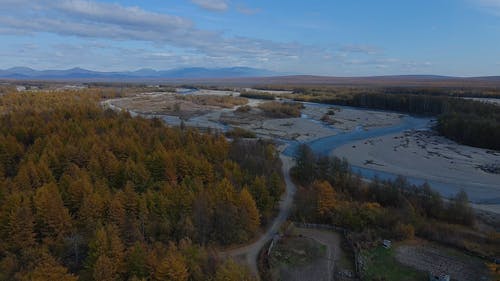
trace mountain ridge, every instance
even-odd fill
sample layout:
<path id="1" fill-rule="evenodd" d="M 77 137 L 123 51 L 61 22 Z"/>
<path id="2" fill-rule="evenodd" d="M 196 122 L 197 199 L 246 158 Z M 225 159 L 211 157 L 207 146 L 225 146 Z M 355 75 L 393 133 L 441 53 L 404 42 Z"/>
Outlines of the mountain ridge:
<path id="1" fill-rule="evenodd" d="M 239 67 L 214 68 L 196 67 L 177 68 L 166 70 L 157 70 L 144 68 L 133 71 L 112 71 L 108 72 L 102 71 L 95 71 L 77 67 L 69 69 L 63 69 L 37 70 L 27 67 L 14 67 L 3 70 L 0 70 L 0 78 L 17 79 L 77 79 L 81 78 L 86 79 L 91 78 L 95 78 L 99 79 L 104 78 L 192 78 L 221 78 L 244 77 L 269 77 L 283 75 L 283 73 L 279 73 L 264 69 L 237 66 Z"/>

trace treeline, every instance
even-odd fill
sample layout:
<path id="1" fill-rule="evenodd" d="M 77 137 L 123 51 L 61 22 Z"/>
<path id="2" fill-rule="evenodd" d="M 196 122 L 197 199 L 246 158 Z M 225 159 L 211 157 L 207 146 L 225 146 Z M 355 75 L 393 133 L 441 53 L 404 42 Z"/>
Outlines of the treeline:
<path id="1" fill-rule="evenodd" d="M 267 92 L 253 91 L 247 90 L 243 90 L 240 92 L 240 96 L 242 97 L 254 99 L 271 100 L 275 100 L 276 96 L 272 94 Z"/>
<path id="2" fill-rule="evenodd" d="M 148 120 L 104 110 L 98 106 L 99 94 L 93 91 L 10 94 L 0 97 L 0 280 L 145 280 L 250 280 L 248 272 L 234 263 L 220 261 L 211 247 L 249 241 L 272 214 L 283 189 L 278 153 L 270 143 L 237 141 L 229 144 L 221 134 L 201 134 L 191 129 L 168 128 L 159 120 Z"/>
<path id="3" fill-rule="evenodd" d="M 438 118 L 437 131 L 442 135 L 457 142 L 472 146 L 500 150 L 500 106 L 492 104 L 488 104 L 476 101 L 464 100 L 455 101 L 448 106 L 444 112 Z"/>
<path id="4" fill-rule="evenodd" d="M 444 112 L 450 100 L 448 97 L 427 95 L 405 94 L 364 93 L 360 93 L 352 95 L 342 95 L 298 96 L 294 97 L 294 100 L 331 104 L 364 108 L 381 110 L 394 111 L 411 114 L 420 115 L 425 115 L 429 116 L 438 115 Z"/>
<path id="5" fill-rule="evenodd" d="M 500 249 L 499 237 L 493 233 L 489 236 L 474 231 L 472 227 L 475 222 L 474 212 L 468 202 L 466 192 L 459 192 L 456 197 L 449 202 L 444 201 L 438 193 L 432 190 L 428 183 L 421 186 L 413 186 L 401 177 L 393 181 L 383 181 L 375 179 L 369 183 L 362 182 L 359 176 L 353 174 L 348 163 L 337 158 L 317 157 L 305 144 L 299 148 L 296 158 L 297 164 L 292 170 L 292 175 L 300 185 L 296 198 L 296 209 L 294 213 L 294 218 L 300 221 L 329 224 L 343 227 L 348 229 L 356 235 L 361 245 L 365 242 L 370 243 L 379 239 L 393 239 L 397 240 L 411 238 L 415 235 L 478 253 L 487 256 L 494 256 Z"/>
<path id="6" fill-rule="evenodd" d="M 290 85 L 273 85 L 271 86 L 256 88 L 263 91 L 270 90 L 276 90 L 291 91 L 295 94 L 300 95 L 316 96 L 327 95 L 346 95 L 348 96 L 358 94 L 394 94 L 417 95 L 445 96 L 454 97 L 499 98 L 500 98 L 500 88 L 491 86 L 473 86 L 467 87 L 439 86 L 434 86 L 430 85 L 426 86 L 388 86 L 374 85 L 370 86 L 352 85 L 333 86 L 321 85 L 302 86 Z"/>
<path id="7" fill-rule="evenodd" d="M 351 95 L 330 95 L 326 94 L 316 95 L 303 95 L 293 96 L 293 100 L 314 102 L 349 106 L 372 109 L 393 111 L 410 114 L 428 116 L 438 116 L 438 121 L 437 131 L 442 135 L 459 143 L 477 147 L 500 150 L 500 108 L 496 105 L 454 97 L 450 97 L 442 95 L 408 94 L 366 93 L 358 93 Z"/>

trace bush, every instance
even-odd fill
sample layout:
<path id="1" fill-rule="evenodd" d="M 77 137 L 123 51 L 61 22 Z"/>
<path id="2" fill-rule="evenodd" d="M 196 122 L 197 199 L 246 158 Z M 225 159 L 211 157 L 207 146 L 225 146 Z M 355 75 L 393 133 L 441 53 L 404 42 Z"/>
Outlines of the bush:
<path id="1" fill-rule="evenodd" d="M 301 109 L 303 109 L 303 105 L 300 103 L 293 103 L 267 102 L 259 105 L 259 107 L 268 117 L 273 118 L 292 118 L 301 116 Z"/>
<path id="2" fill-rule="evenodd" d="M 267 92 L 249 91 L 244 91 L 239 95 L 242 97 L 254 99 L 271 100 L 275 100 L 275 96 L 272 94 Z"/>
<path id="3" fill-rule="evenodd" d="M 241 128 L 237 127 L 232 130 L 227 132 L 226 135 L 229 138 L 256 138 L 256 134 L 254 132 Z"/>
<path id="4" fill-rule="evenodd" d="M 252 108 L 250 108 L 252 107 L 248 105 L 245 105 L 238 107 L 236 110 L 237 113 L 246 113 L 250 112 Z"/>

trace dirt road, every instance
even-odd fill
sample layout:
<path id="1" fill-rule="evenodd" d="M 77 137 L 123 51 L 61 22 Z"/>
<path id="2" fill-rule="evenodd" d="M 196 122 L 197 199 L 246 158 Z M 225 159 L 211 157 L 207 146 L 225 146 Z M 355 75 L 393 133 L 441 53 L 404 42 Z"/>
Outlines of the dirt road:
<path id="1" fill-rule="evenodd" d="M 328 267 L 327 274 L 327 280 L 333 280 L 333 275 L 336 269 L 335 266 L 339 261 L 342 255 L 341 241 L 341 237 L 338 233 L 326 230 L 313 229 L 305 228 L 301 228 L 297 227 L 296 229 L 297 233 L 301 235 L 312 239 L 326 246 L 327 250 Z"/>
<path id="2" fill-rule="evenodd" d="M 263 246 L 277 233 L 282 225 L 287 219 L 291 211 L 294 196 L 296 191 L 296 187 L 292 181 L 289 172 L 294 163 L 292 158 L 285 156 L 281 153 L 280 158 L 283 164 L 282 169 L 286 185 L 286 190 L 280 203 L 280 210 L 278 215 L 274 220 L 272 224 L 262 236 L 256 241 L 251 244 L 235 249 L 230 250 L 226 252 L 221 253 L 221 256 L 227 257 L 231 257 L 245 261 L 248 265 L 250 269 L 257 277 L 259 276 L 257 262 L 258 255 Z"/>

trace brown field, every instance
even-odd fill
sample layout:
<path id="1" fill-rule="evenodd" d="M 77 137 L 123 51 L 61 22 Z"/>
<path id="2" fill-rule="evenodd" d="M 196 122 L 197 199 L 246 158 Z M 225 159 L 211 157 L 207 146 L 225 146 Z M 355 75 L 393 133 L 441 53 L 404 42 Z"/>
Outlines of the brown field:
<path id="1" fill-rule="evenodd" d="M 490 280 L 489 274 L 485 264 L 482 260 L 465 254 L 456 250 L 428 242 L 420 241 L 412 241 L 398 246 L 395 250 L 395 257 L 398 262 L 424 272 L 441 272 L 450 275 L 451 279 L 457 281 Z"/>

